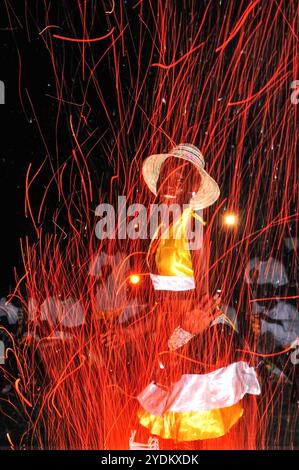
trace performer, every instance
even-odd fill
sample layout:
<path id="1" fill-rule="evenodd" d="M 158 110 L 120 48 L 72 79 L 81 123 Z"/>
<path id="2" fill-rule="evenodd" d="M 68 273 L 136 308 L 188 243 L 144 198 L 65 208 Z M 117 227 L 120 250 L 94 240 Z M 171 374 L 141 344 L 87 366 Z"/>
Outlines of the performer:
<path id="1" fill-rule="evenodd" d="M 149 156 L 143 164 L 143 177 L 150 190 L 157 196 L 159 202 L 168 205 L 176 203 L 183 211 L 179 214 L 173 214 L 173 219 L 166 237 L 162 229 L 152 242 L 147 256 L 151 279 L 155 290 L 158 311 L 154 342 L 157 346 L 157 365 L 154 379 L 138 396 L 140 407 L 138 414 L 139 425 L 133 430 L 130 441 L 130 449 L 153 448 L 188 448 L 189 443 L 198 448 L 209 439 L 215 441 L 229 433 L 243 415 L 245 394 L 259 395 L 260 389 L 255 370 L 236 354 L 238 339 L 233 325 L 219 309 L 220 296 L 209 297 L 205 257 L 200 235 L 196 250 L 191 250 L 187 228 L 199 221 L 202 234 L 202 210 L 211 205 L 218 199 L 220 192 L 217 184 L 204 169 L 204 157 L 197 147 L 189 144 L 180 144 L 168 153 Z"/>

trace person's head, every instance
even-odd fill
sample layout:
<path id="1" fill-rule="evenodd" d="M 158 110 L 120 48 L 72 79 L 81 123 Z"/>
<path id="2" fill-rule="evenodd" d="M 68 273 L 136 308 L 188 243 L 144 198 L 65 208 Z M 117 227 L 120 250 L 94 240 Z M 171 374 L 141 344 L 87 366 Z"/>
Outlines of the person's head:
<path id="1" fill-rule="evenodd" d="M 187 161 L 171 156 L 161 165 L 157 186 L 157 192 L 159 199 L 165 203 L 174 204 L 172 203 L 182 204 L 188 204 L 193 195 L 198 191 L 201 183 L 201 176 L 195 169 L 193 164 Z"/>
<path id="2" fill-rule="evenodd" d="M 142 173 L 145 181 L 151 192 L 157 196 L 165 202 L 169 202 L 183 204 L 187 204 L 195 211 L 204 209 L 210 206 L 219 198 L 220 190 L 215 180 L 209 175 L 205 169 L 205 163 L 203 155 L 199 149 L 192 144 L 182 143 L 172 148 L 169 152 L 161 154 L 153 154 L 146 158 L 142 165 Z"/>

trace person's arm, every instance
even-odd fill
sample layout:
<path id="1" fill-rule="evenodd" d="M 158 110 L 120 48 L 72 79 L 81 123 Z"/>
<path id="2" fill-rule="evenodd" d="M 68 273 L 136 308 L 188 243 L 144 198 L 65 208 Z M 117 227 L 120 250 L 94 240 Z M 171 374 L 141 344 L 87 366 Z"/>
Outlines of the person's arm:
<path id="1" fill-rule="evenodd" d="M 203 333 L 221 313 L 219 307 L 221 300 L 217 293 L 212 299 L 209 295 L 205 295 L 199 299 L 196 303 L 195 307 L 190 311 L 186 312 L 185 317 L 182 322 L 182 328 L 193 335 L 197 335 Z"/>
<path id="2" fill-rule="evenodd" d="M 120 325 L 102 336 L 102 340 L 106 347 L 118 347 L 127 343 L 134 342 L 138 337 L 143 336 L 152 332 L 155 331 L 156 321 L 156 316 L 152 311 L 144 314 L 138 318 L 137 318 L 128 325 L 124 326 L 125 325 L 120 326 Z"/>

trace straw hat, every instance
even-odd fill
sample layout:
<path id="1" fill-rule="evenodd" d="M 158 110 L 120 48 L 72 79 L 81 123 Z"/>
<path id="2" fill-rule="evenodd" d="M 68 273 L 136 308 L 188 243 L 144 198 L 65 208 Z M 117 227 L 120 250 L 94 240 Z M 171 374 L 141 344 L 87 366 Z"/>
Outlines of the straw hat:
<path id="1" fill-rule="evenodd" d="M 220 192 L 217 182 L 203 169 L 205 164 L 203 155 L 198 148 L 191 144 L 179 144 L 168 153 L 164 154 L 157 154 L 149 156 L 143 163 L 142 169 L 142 173 L 145 181 L 150 190 L 157 196 L 157 183 L 159 176 L 161 166 L 168 157 L 176 157 L 188 161 L 194 165 L 196 169 L 200 174 L 201 178 L 201 184 L 199 190 L 190 200 L 190 206 L 195 210 L 200 210 L 210 206 L 219 198 Z"/>

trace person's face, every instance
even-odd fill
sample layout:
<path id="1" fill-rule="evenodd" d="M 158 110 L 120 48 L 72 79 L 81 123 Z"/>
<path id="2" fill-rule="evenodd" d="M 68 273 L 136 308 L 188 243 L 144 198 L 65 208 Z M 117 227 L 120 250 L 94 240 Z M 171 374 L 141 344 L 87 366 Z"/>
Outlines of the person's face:
<path id="1" fill-rule="evenodd" d="M 159 197 L 165 202 L 170 204 L 173 203 L 187 204 L 190 200 L 193 194 L 198 191 L 201 179 L 198 173 L 190 162 L 185 162 L 175 157 L 169 157 L 161 166 L 157 187 Z"/>

